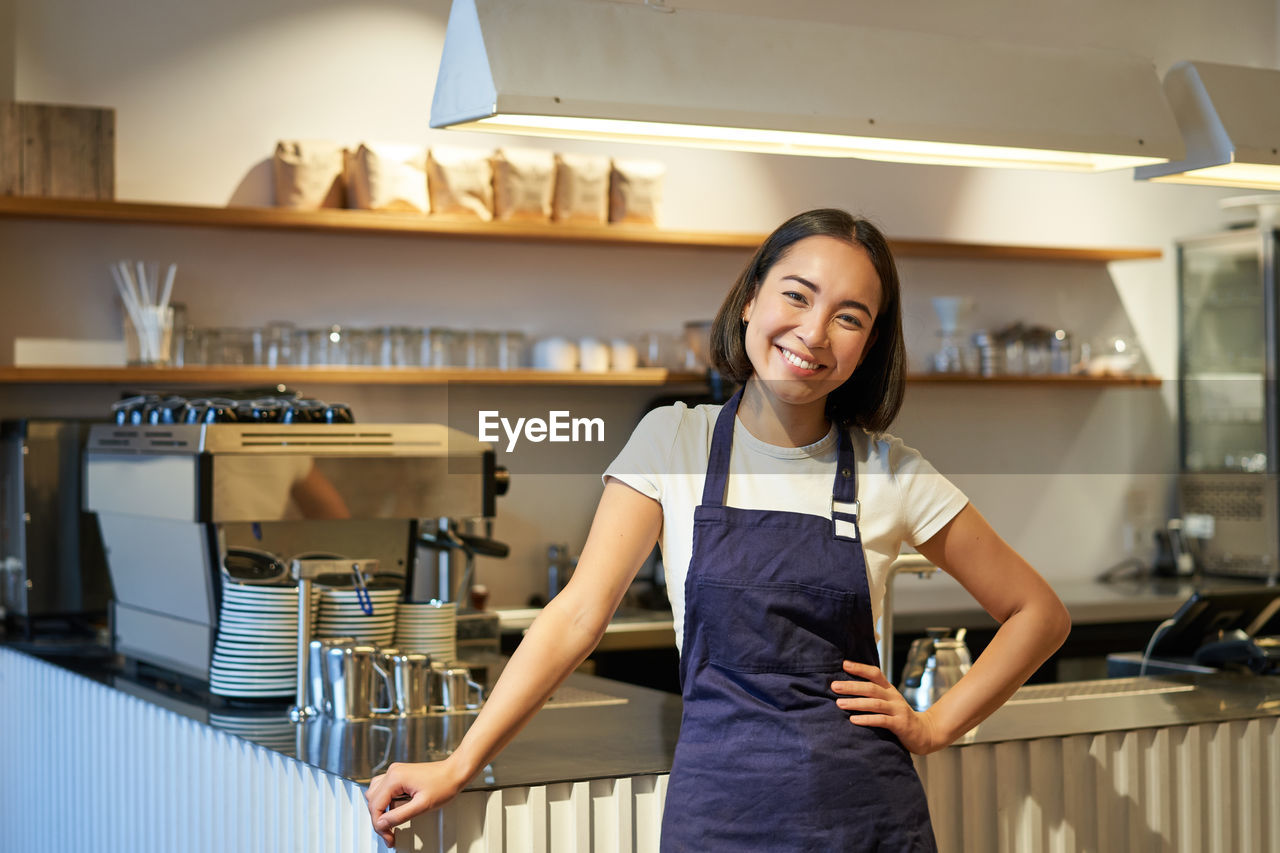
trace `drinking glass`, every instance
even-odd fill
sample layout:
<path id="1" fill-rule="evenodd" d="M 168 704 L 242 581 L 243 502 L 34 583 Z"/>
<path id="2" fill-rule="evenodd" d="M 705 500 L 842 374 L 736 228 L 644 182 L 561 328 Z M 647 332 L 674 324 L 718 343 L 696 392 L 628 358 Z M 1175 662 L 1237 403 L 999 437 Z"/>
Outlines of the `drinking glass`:
<path id="1" fill-rule="evenodd" d="M 275 367 L 291 365 L 296 363 L 295 346 L 296 327 L 293 323 L 284 321 L 275 321 L 268 324 L 263 331 L 262 340 L 262 362 L 268 366 Z"/>
<path id="2" fill-rule="evenodd" d="M 474 369 L 487 369 L 496 368 L 499 362 L 498 349 L 499 338 L 496 332 L 477 330 L 470 330 L 465 333 L 464 340 L 466 367 Z"/>
<path id="3" fill-rule="evenodd" d="M 431 328 L 430 333 L 430 366 L 437 367 L 460 367 L 466 364 L 463 340 L 459 333 L 454 330 L 443 328 Z"/>
<path id="4" fill-rule="evenodd" d="M 510 370 L 525 367 L 526 335 L 520 331 L 507 330 L 498 333 L 498 344 L 497 365 L 499 369 Z"/>

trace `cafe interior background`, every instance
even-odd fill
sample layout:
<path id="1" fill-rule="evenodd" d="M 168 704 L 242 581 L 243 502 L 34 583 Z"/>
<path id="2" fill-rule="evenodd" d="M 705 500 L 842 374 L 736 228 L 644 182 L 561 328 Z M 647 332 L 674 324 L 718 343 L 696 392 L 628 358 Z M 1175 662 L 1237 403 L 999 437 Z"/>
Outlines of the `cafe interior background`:
<path id="1" fill-rule="evenodd" d="M 668 230 L 763 233 L 799 209 L 833 205 L 870 216 L 893 238 L 1055 246 L 1159 247 L 1163 258 L 1105 263 L 905 258 L 901 262 L 910 362 L 926 370 L 938 329 L 932 297 L 972 296 L 968 328 L 995 328 L 1016 321 L 1070 330 L 1078 342 L 1123 336 L 1141 349 L 1141 371 L 1164 379 L 1159 386 L 1057 387 L 986 384 L 912 385 L 894 431 L 958 484 L 1001 533 L 1052 581 L 1088 579 L 1127 557 L 1151 558 L 1152 533 L 1173 512 L 1177 464 L 1175 240 L 1225 228 L 1220 201 L 1251 192 L 1135 181 L 1131 168 L 1095 174 L 914 165 L 430 130 L 428 120 L 450 3 L 446 0 L 348 3 L 317 0 L 226 0 L 217 4 L 178 4 L 156 0 L 0 0 L 0 99 L 114 108 L 116 196 L 119 200 L 214 206 L 273 204 L 270 161 L 277 139 L 298 139 L 578 151 L 661 161 L 667 167 L 659 224 Z M 107 264 L 128 257 L 179 265 L 173 298 L 186 304 L 189 322 L 203 326 L 256 326 L 282 319 L 302 327 L 403 325 L 522 330 L 528 335 L 613 338 L 658 330 L 678 334 L 686 321 L 709 319 L 749 253 L 744 249 L 608 245 L 14 219 L 0 224 L 0 361 L 10 361 L 15 338 L 120 339 L 122 309 Z M 493 606 L 520 606 L 545 586 L 548 542 L 581 549 L 601 486 L 599 476 L 661 387 L 297 384 L 308 395 L 347 403 L 363 422 L 446 422 L 474 433 L 481 407 L 528 415 L 558 410 L 605 419 L 605 442 L 564 448 L 528 444 L 498 459 L 513 471 L 492 535 L 512 545 L 509 559 L 480 558 L 476 578 L 490 587 Z M 1272 68 L 1280 39 L 1276 3 L 1265 0 L 1144 0 L 1063 4 L 1001 2 L 884 4 L 873 2 L 673 0 L 674 7 L 797 17 L 1041 46 L 1115 50 L 1150 58 L 1159 73 L 1184 58 Z M 105 416 L 120 386 L 11 384 L 0 390 L 0 416 Z M 805 85 L 837 89 L 893 86 L 891 79 L 809 80 Z"/>

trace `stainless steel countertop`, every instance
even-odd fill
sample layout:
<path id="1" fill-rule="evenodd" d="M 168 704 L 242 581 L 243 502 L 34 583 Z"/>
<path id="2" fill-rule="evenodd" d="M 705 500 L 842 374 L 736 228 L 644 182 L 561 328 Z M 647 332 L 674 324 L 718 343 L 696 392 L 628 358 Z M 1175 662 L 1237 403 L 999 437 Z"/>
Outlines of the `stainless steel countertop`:
<path id="1" fill-rule="evenodd" d="M 1018 691 L 1013 698 L 955 745 L 1008 741 L 1280 716 L 1280 677 L 1216 673 L 1199 675 L 1169 675 L 1028 686 Z"/>
<path id="2" fill-rule="evenodd" d="M 290 701 L 232 703 L 201 690 L 195 683 L 159 678 L 155 673 L 125 674 L 114 659 L 85 660 L 64 657 L 42 658 L 125 693 L 363 785 L 392 762 L 439 760 L 456 747 L 477 712 L 339 722 L 323 718 L 296 725 L 287 718 Z M 681 701 L 677 695 L 574 672 L 551 700 L 487 768 L 467 785 L 467 791 L 662 773 L 669 771 L 680 721 Z M 509 659 L 494 655 L 483 659 L 490 684 Z"/>
<path id="3" fill-rule="evenodd" d="M 487 769 L 467 786 L 471 791 L 669 772 L 679 727 L 681 704 L 679 696 L 575 673 L 566 684 L 566 704 L 543 708 Z M 126 675 L 111 659 L 89 661 L 66 657 L 49 661 L 138 698 L 356 782 L 365 783 L 392 761 L 422 761 L 442 757 L 474 720 L 475 713 L 353 722 L 317 721 L 300 726 L 287 720 L 287 702 L 239 706 L 155 677 Z M 1215 674 L 1121 679 L 1025 687 L 1014 698 L 956 744 L 972 744 L 1280 716 L 1280 678 Z M 507 658 L 491 658 L 488 676 L 491 681 Z"/>

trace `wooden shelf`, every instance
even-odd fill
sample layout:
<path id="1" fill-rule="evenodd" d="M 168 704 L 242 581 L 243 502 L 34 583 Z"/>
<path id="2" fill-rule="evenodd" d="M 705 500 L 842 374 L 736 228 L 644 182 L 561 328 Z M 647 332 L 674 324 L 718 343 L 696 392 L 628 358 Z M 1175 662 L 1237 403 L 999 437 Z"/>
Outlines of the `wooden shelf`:
<path id="1" fill-rule="evenodd" d="M 98 384 L 146 387 L 181 386 L 247 386 L 321 384 L 442 385 L 450 383 L 508 385 L 575 386 L 651 386 L 704 383 L 705 377 L 700 373 L 670 371 L 660 368 L 642 368 L 631 371 L 602 373 L 560 372 L 528 369 L 512 370 L 476 370 L 462 369 L 351 367 L 281 368 L 228 366 L 169 368 L 123 367 L 25 367 L 1 366 L 0 384 Z M 1157 376 L 1065 376 L 1055 375 L 986 377 L 960 374 L 912 374 L 907 381 L 917 385 L 954 385 L 959 384 L 1022 387 L 1095 387 L 1118 386 L 1159 387 L 1162 381 Z"/>
<path id="2" fill-rule="evenodd" d="M 144 387 L 175 386 L 246 386 L 320 384 L 439 385 L 454 383 L 508 385 L 585 386 L 651 386 L 705 382 L 703 374 L 675 372 L 660 368 L 642 368 L 630 371 L 613 371 L 605 373 L 561 372 L 527 369 L 503 370 L 447 369 L 442 368 L 304 367 L 273 368 L 257 366 L 212 366 L 173 368 L 136 367 L 25 367 L 3 366 L 0 370 L 0 384 L 112 384 Z"/>
<path id="3" fill-rule="evenodd" d="M 624 225 L 589 226 L 463 221 L 409 214 L 348 210 L 299 211 L 264 207 L 217 207 L 109 201 L 0 197 L 0 218 L 242 229 L 463 238 L 488 240 L 583 244 L 665 246 L 752 250 L 765 238 L 765 234 L 676 231 Z M 890 244 L 899 258 L 920 258 L 1104 263 L 1113 261 L 1159 259 L 1162 250 L 1150 248 L 1100 248 L 986 244 L 928 240 L 892 239 Z"/>

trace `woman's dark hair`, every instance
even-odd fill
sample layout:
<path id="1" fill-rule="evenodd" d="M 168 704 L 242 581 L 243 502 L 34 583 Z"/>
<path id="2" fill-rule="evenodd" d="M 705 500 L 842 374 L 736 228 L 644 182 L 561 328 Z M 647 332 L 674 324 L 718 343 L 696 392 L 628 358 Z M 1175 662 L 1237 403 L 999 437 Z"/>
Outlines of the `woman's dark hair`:
<path id="1" fill-rule="evenodd" d="M 881 283 L 881 304 L 873 326 L 875 338 L 868 353 L 849 379 L 827 397 L 826 415 L 840 425 L 856 425 L 874 433 L 886 430 L 900 410 L 905 391 L 906 362 L 902 328 L 899 276 L 885 236 L 870 221 L 838 209 L 818 209 L 800 213 L 785 222 L 766 238 L 736 281 L 719 310 L 711 331 L 711 358 L 716 369 L 732 382 L 745 383 L 754 372 L 745 349 L 744 308 L 757 294 L 770 269 L 787 254 L 795 243 L 812 236 L 828 236 L 866 251 Z"/>

